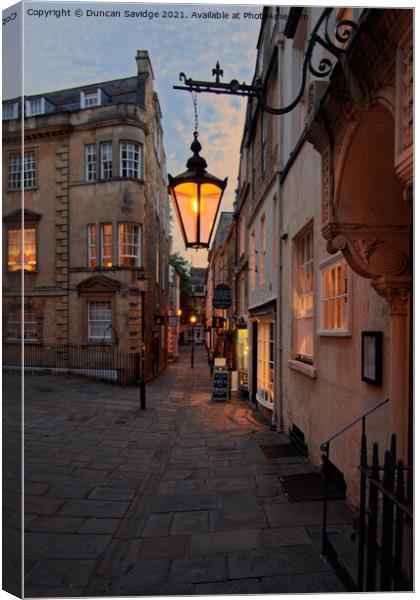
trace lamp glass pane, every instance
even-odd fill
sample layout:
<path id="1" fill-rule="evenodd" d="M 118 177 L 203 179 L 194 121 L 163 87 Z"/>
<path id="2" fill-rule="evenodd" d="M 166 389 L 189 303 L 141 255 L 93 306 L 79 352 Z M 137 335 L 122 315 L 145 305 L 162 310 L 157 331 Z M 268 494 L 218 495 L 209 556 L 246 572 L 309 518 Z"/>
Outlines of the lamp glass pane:
<path id="1" fill-rule="evenodd" d="M 195 243 L 197 240 L 197 226 L 198 204 L 198 187 L 196 183 L 190 182 L 178 184 L 174 189 L 174 190 L 180 214 L 177 217 L 183 222 L 180 223 L 181 229 L 183 224 L 188 243 Z"/>
<path id="2" fill-rule="evenodd" d="M 200 241 L 208 244 L 211 232 L 213 227 L 219 204 L 222 192 L 221 188 L 213 184 L 207 183 L 203 183 L 201 187 L 200 216 Z"/>

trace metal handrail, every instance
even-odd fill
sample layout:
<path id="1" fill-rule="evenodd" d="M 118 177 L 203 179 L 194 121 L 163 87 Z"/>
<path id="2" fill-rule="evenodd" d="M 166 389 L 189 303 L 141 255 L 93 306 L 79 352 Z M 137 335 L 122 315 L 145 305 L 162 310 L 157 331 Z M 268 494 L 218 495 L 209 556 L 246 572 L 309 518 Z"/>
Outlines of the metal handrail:
<path id="1" fill-rule="evenodd" d="M 362 433 L 360 455 L 360 467 L 367 467 L 367 450 L 365 424 L 367 416 L 374 412 L 389 401 L 389 397 L 382 401 L 339 430 L 327 440 L 321 444 L 320 448 L 323 453 L 323 461 L 325 477 L 324 482 L 323 516 L 322 529 L 322 554 L 326 556 L 327 548 L 327 515 L 328 493 L 328 476 L 326 466 L 329 461 L 330 443 L 356 424 L 361 421 L 362 425 Z M 358 591 L 363 591 L 364 572 L 365 532 L 363 520 L 364 518 L 366 507 L 366 473 L 361 468 L 360 495 L 360 513 L 363 517 L 360 518 L 359 529 L 358 568 L 358 578 L 357 587 Z"/>
<path id="2" fill-rule="evenodd" d="M 332 436 L 329 439 L 322 443 L 320 447 L 321 451 L 326 451 L 329 443 L 341 435 L 350 428 L 357 423 L 362 420 L 370 414 L 374 412 L 390 400 L 387 398 L 382 401 L 366 412 L 341 429 Z"/>

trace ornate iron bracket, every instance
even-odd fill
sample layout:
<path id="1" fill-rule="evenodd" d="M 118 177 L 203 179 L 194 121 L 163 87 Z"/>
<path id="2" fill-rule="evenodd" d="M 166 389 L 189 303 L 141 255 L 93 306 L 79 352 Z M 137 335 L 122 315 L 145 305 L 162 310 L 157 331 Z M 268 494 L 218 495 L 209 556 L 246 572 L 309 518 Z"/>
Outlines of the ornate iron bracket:
<path id="1" fill-rule="evenodd" d="M 308 69 L 315 77 L 324 78 L 329 76 L 333 68 L 333 61 L 327 57 L 322 58 L 316 67 L 313 63 L 313 56 L 314 48 L 318 45 L 324 48 L 337 59 L 348 54 L 358 27 L 355 22 L 345 19 L 336 24 L 332 38 L 329 33 L 329 19 L 334 8 L 325 8 L 314 28 L 304 55 L 302 70 L 301 84 L 296 97 L 289 105 L 279 108 L 268 106 L 266 99 L 266 89 L 261 78 L 257 79 L 254 85 L 241 84 L 236 78 L 227 83 L 221 83 L 220 79 L 223 77 L 223 72 L 218 61 L 212 73 L 216 81 L 205 81 L 195 80 L 186 77 L 185 73 L 180 73 L 179 79 L 184 82 L 184 86 L 173 86 L 173 89 L 202 93 L 226 94 L 249 97 L 256 97 L 263 110 L 274 115 L 281 115 L 290 112 L 302 99 L 306 86 Z M 324 24 L 324 36 L 319 35 L 320 29 Z"/>

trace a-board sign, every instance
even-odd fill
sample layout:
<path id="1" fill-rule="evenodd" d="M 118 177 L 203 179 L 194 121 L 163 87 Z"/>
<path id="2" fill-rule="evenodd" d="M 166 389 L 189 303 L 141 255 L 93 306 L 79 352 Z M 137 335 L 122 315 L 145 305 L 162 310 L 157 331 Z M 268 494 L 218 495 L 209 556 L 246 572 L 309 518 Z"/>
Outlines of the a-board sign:
<path id="1" fill-rule="evenodd" d="M 225 309 L 230 308 L 231 304 L 232 304 L 231 291 L 229 286 L 225 284 L 218 284 L 214 290 L 213 299 L 213 308 Z"/>
<path id="2" fill-rule="evenodd" d="M 224 369 L 220 369 L 215 368 L 213 371 L 212 380 L 212 400 L 219 401 L 226 401 L 229 397 L 229 372 Z"/>

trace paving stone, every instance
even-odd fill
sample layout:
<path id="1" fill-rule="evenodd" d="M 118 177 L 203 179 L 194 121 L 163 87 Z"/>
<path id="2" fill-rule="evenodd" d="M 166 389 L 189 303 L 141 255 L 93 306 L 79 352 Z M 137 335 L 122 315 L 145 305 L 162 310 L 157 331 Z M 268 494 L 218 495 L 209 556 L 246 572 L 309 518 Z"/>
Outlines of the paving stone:
<path id="1" fill-rule="evenodd" d="M 26 481 L 25 484 L 24 491 L 25 495 L 33 495 L 31 496 L 41 495 L 45 493 L 49 488 L 49 484 L 40 482 L 32 481 Z"/>
<path id="2" fill-rule="evenodd" d="M 43 549 L 48 543 L 52 539 L 52 535 L 47 533 L 33 532 L 25 532 L 24 537 L 24 556 L 25 560 L 28 559 L 38 558 L 41 554 Z"/>
<path id="3" fill-rule="evenodd" d="M 138 559 L 151 558 L 181 557 L 185 556 L 189 545 L 189 536 L 172 536 L 170 537 L 162 537 L 144 538 L 139 541 Z"/>
<path id="4" fill-rule="evenodd" d="M 180 534 L 201 533 L 207 533 L 209 528 L 209 511 L 187 511 L 185 512 L 174 513 L 171 531 L 172 535 Z"/>
<path id="5" fill-rule="evenodd" d="M 161 481 L 158 488 L 158 493 L 163 494 L 187 494 L 191 492 L 198 492 L 203 490 L 203 481 L 198 479 L 191 479 L 187 480 L 169 480 Z"/>
<path id="6" fill-rule="evenodd" d="M 220 491 L 221 507 L 225 509 L 248 508 L 258 508 L 258 500 L 255 493 L 249 493 L 244 491 L 232 490 L 224 490 Z"/>
<path id="7" fill-rule="evenodd" d="M 237 510 L 229 509 L 225 509 L 210 511 L 210 532 L 229 530 L 234 530 L 254 528 L 262 528 L 267 527 L 267 521 L 262 507 L 258 507 L 242 508 L 238 507 Z"/>
<path id="8" fill-rule="evenodd" d="M 208 489 L 219 490 L 225 490 L 246 489 L 248 490 L 255 489 L 255 481 L 254 477 L 226 477 L 222 478 L 211 478 L 207 479 L 206 484 Z"/>
<path id="9" fill-rule="evenodd" d="M 123 590 L 127 590 L 131 589 L 136 590 L 142 586 L 155 586 L 162 585 L 166 582 L 169 571 L 169 567 L 170 563 L 169 559 L 142 559 L 131 565 L 128 571 L 125 575 L 123 583 Z"/>
<path id="10" fill-rule="evenodd" d="M 102 469 L 83 468 L 75 469 L 72 475 L 74 477 L 91 479 L 104 478 L 108 475 L 109 471 Z"/>
<path id="11" fill-rule="evenodd" d="M 270 527 L 284 527 L 297 526 L 318 525 L 322 523 L 322 514 L 323 502 L 313 502 L 290 503 L 278 505 L 268 504 L 264 507 L 266 512 Z M 331 501 L 328 505 L 328 521 L 332 524 L 338 522 L 351 522 L 352 518 L 352 514 L 345 502 L 339 501 Z"/>
<path id="12" fill-rule="evenodd" d="M 256 550 L 233 553 L 228 555 L 229 571 L 229 578 L 232 579 L 250 577 L 257 577 L 299 574 L 326 571 L 331 571 L 331 568 L 326 561 L 322 559 L 317 551 L 310 545 L 304 545 L 300 546 L 291 546 L 280 548 L 265 548 Z"/>
<path id="13" fill-rule="evenodd" d="M 65 501 L 61 498 L 56 498 L 40 496 L 29 496 L 25 495 L 24 505 L 25 507 L 25 513 L 31 514 L 44 515 L 52 515 L 58 511 Z"/>
<path id="14" fill-rule="evenodd" d="M 85 498 L 91 490 L 91 484 L 87 484 L 83 486 L 67 485 L 54 485 L 48 490 L 47 495 L 54 496 L 58 498 Z"/>
<path id="15" fill-rule="evenodd" d="M 145 526 L 142 533 L 143 537 L 153 537 L 168 536 L 172 520 L 172 514 L 159 513 L 149 515 Z M 176 533 L 185 533 L 181 531 Z"/>
<path id="16" fill-rule="evenodd" d="M 260 531 L 256 529 L 241 529 L 233 531 L 224 531 L 205 534 L 195 534 L 191 536 L 190 554 L 193 556 L 201 556 L 205 555 L 257 548 L 261 542 Z"/>
<path id="17" fill-rule="evenodd" d="M 263 593 L 279 594 L 316 593 L 318 594 L 330 592 L 334 593 L 345 592 L 347 591 L 339 579 L 334 573 L 324 572 L 320 573 L 302 573 L 297 577 L 294 575 L 288 575 L 273 577 L 262 577 Z"/>
<path id="18" fill-rule="evenodd" d="M 94 499 L 122 501 L 130 501 L 134 496 L 134 491 L 127 489 L 123 489 L 104 487 L 98 487 L 93 489 L 90 493 L 88 497 L 90 499 Z"/>
<path id="19" fill-rule="evenodd" d="M 86 517 L 107 518 L 121 518 L 125 513 L 130 503 L 123 502 L 91 500 L 87 499 L 88 500 L 68 500 L 59 513 L 63 516 L 77 516 Z"/>
<path id="20" fill-rule="evenodd" d="M 46 588 L 56 587 L 61 589 L 64 588 L 71 592 L 74 588 L 86 586 L 91 575 L 96 565 L 96 561 L 83 559 L 75 560 L 47 559 L 39 561 L 30 572 L 27 577 L 25 585 L 25 593 L 30 596 L 30 591 L 32 587 L 37 587 L 44 591 L 44 596 L 49 595 Z"/>
<path id="21" fill-rule="evenodd" d="M 197 595 L 224 595 L 223 596 L 235 594 L 261 594 L 265 591 L 261 580 L 256 578 L 248 578 L 250 579 L 245 579 L 230 581 L 196 584 L 194 587 L 194 594 Z"/>
<path id="22" fill-rule="evenodd" d="M 26 529 L 30 531 L 51 532 L 55 533 L 60 532 L 70 533 L 76 531 L 84 520 L 81 518 L 52 516 L 54 517 L 38 517 L 33 522 L 26 526 Z"/>
<path id="23" fill-rule="evenodd" d="M 113 534 L 116 530 L 120 522 L 120 519 L 93 518 L 87 518 L 83 523 L 78 529 L 78 533 L 85 534 Z"/>
<path id="24" fill-rule="evenodd" d="M 191 478 L 194 471 L 191 469 L 175 468 L 171 467 L 166 469 L 163 475 L 162 480 L 185 480 Z"/>
<path id="25" fill-rule="evenodd" d="M 106 548 L 110 540 L 110 536 L 98 535 L 66 534 L 58 534 L 42 552 L 43 557 L 48 558 L 53 558 L 58 556 L 61 558 L 97 558 Z"/>
<path id="26" fill-rule="evenodd" d="M 264 545 L 268 547 L 277 547 L 295 545 L 311 544 L 312 543 L 304 527 L 281 527 L 283 528 L 269 529 L 265 529 L 261 531 Z"/>
<path id="27" fill-rule="evenodd" d="M 194 492 L 187 495 L 181 494 L 160 494 L 156 496 L 156 501 L 154 507 L 154 511 L 157 512 L 183 511 L 207 509 L 218 507 L 220 499 L 218 494 L 215 492 L 210 491 L 206 492 Z"/>
<path id="28" fill-rule="evenodd" d="M 225 581 L 227 578 L 227 563 L 225 555 L 220 557 L 208 557 L 180 559 L 174 559 L 172 562 L 169 577 L 170 582 L 179 583 L 196 583 L 218 581 Z"/>

